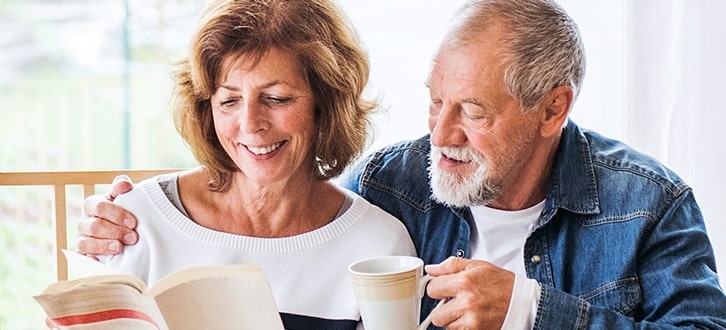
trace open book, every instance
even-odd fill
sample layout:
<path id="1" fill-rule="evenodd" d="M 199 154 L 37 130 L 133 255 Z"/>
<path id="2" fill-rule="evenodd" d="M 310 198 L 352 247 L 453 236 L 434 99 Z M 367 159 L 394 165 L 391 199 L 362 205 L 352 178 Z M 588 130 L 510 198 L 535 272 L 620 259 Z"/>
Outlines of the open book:
<path id="1" fill-rule="evenodd" d="M 204 266 L 192 267 L 167 275 L 149 288 L 139 279 L 131 275 L 115 273 L 107 266 L 74 252 L 64 250 L 72 276 L 70 281 L 60 281 L 52 284 L 40 294 L 34 297 L 49 317 L 64 329 L 271 329 L 284 329 L 268 282 L 260 268 L 254 264 L 240 265 Z"/>

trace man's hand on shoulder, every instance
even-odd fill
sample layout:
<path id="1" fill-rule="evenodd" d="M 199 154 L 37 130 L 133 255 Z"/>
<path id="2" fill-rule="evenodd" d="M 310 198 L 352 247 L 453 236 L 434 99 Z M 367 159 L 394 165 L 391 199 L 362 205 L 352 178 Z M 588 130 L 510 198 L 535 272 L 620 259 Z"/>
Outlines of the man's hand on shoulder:
<path id="1" fill-rule="evenodd" d="M 133 183 L 127 176 L 121 175 L 115 178 L 109 193 L 102 195 L 93 195 L 86 198 L 83 204 L 83 210 L 84 214 L 77 224 L 78 235 L 77 240 L 78 253 L 89 255 L 111 255 L 120 253 L 125 245 L 131 245 L 137 243 L 138 235 L 134 230 L 137 220 L 132 213 L 113 203 L 116 197 L 133 189 Z"/>

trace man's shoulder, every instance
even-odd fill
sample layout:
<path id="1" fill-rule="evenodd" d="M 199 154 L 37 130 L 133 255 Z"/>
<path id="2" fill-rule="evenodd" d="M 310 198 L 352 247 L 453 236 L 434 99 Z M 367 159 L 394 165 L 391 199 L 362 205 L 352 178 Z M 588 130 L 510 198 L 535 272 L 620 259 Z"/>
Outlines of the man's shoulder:
<path id="1" fill-rule="evenodd" d="M 388 203 L 394 203 L 395 200 L 418 201 L 417 204 L 429 200 L 430 191 L 428 177 L 429 155 L 429 136 L 427 135 L 418 139 L 403 141 L 382 148 L 370 154 L 364 159 L 347 175 L 342 178 L 340 185 L 362 196 L 376 205 Z M 389 212 L 391 209 L 384 208 Z"/>
<path id="2" fill-rule="evenodd" d="M 385 178 L 392 176 L 403 179 L 413 176 L 418 177 L 423 173 L 427 173 L 430 146 L 428 134 L 418 139 L 402 141 L 388 146 L 378 150 L 367 157 L 364 166 L 363 179 Z"/>
<path id="3" fill-rule="evenodd" d="M 420 156 L 427 159 L 430 148 L 430 136 L 428 134 L 414 140 L 405 140 L 383 147 L 372 154 L 373 157 L 381 158 L 388 157 L 398 157 L 407 155 Z"/>
<path id="4" fill-rule="evenodd" d="M 648 181 L 674 193 L 677 194 L 689 188 L 682 178 L 671 169 L 655 157 L 639 150 L 632 146 L 624 142 L 618 140 L 605 137 L 591 131 L 584 131 L 590 146 L 590 152 L 593 165 L 602 173 L 606 173 L 613 176 L 624 176 L 633 179 L 637 178 Z"/>
<path id="5" fill-rule="evenodd" d="M 567 150 L 561 150 L 556 172 L 556 180 L 561 188 L 559 201 L 573 209 L 589 210 L 598 205 L 600 209 L 613 211 L 631 208 L 638 209 L 648 208 L 652 212 L 659 214 L 665 211 L 676 200 L 692 189 L 676 173 L 654 157 L 643 152 L 622 141 L 604 136 L 594 131 L 579 128 L 568 133 Z"/>

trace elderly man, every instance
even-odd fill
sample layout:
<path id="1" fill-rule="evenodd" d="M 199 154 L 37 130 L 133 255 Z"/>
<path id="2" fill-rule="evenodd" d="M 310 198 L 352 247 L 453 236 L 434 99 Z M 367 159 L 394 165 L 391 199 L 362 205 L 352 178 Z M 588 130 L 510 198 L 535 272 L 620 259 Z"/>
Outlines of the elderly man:
<path id="1" fill-rule="evenodd" d="M 624 144 L 579 127 L 567 117 L 579 91 L 585 69 L 583 48 L 576 23 L 552 0 L 483 0 L 466 3 L 455 17 L 434 58 L 428 81 L 431 99 L 429 111 L 430 135 L 384 148 L 365 159 L 342 184 L 400 219 L 406 226 L 429 273 L 437 277 L 429 283 L 422 313 L 429 313 L 437 298 L 448 301 L 432 313 L 433 324 L 451 329 L 520 328 L 573 329 L 608 329 L 673 327 L 726 328 L 726 297 L 718 282 L 714 257 L 701 213 L 690 187 L 668 168 Z M 118 253 L 122 237 L 133 230 L 113 224 L 134 217 L 95 196 L 86 203 L 87 218 L 79 222 L 79 250 L 86 253 Z M 128 184 L 118 184 L 113 188 L 116 193 L 128 190 Z"/>

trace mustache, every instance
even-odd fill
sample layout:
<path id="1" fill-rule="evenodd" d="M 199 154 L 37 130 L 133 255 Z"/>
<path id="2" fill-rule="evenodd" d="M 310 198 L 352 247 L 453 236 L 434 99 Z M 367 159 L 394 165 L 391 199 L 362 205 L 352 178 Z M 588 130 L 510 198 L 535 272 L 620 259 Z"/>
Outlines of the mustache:
<path id="1" fill-rule="evenodd" d="M 485 205 L 499 196 L 502 189 L 490 177 L 488 160 L 478 151 L 469 147 L 439 147 L 431 146 L 429 165 L 428 169 L 433 199 L 441 203 L 454 207 L 466 207 L 476 205 Z M 449 172 L 440 168 L 436 163 L 443 157 L 463 163 L 469 168 L 469 173 Z"/>
<path id="2" fill-rule="evenodd" d="M 431 154 L 433 157 L 433 159 L 437 159 L 441 157 L 445 157 L 451 159 L 462 162 L 473 162 L 481 164 L 486 163 L 486 159 L 481 153 L 474 149 L 469 147 L 438 147 L 431 145 Z"/>

